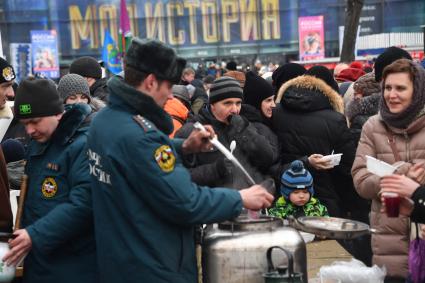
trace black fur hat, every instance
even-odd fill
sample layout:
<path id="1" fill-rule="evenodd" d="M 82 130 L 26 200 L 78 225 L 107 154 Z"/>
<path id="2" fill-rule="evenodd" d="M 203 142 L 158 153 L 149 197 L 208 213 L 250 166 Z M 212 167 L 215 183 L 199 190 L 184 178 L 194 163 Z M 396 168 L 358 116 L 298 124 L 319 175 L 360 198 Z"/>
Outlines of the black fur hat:
<path id="1" fill-rule="evenodd" d="M 181 77 L 181 74 L 186 64 L 186 60 L 177 56 L 174 50 L 161 42 L 156 40 L 143 40 L 139 38 L 133 38 L 131 44 L 125 57 L 125 64 L 142 72 L 154 74 L 158 79 L 170 81 L 170 82 L 175 84 L 179 82 Z"/>

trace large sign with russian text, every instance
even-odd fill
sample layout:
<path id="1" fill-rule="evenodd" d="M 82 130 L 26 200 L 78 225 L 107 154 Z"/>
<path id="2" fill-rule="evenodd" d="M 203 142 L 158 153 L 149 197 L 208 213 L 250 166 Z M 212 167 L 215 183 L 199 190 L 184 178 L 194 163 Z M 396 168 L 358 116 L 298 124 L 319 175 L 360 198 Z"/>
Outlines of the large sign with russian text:
<path id="1" fill-rule="evenodd" d="M 132 34 L 144 38 L 148 37 L 159 39 L 174 47 L 182 56 L 196 56 L 200 57 L 240 55 L 269 52 L 295 52 L 298 48 L 298 17 L 323 15 L 326 44 L 328 53 L 332 52 L 338 41 L 338 27 L 344 25 L 346 1 L 336 0 L 126 0 Z M 4 0 L 3 8 L 7 25 L 7 42 L 30 42 L 30 30 L 57 30 L 60 56 L 68 59 L 84 55 L 90 55 L 100 58 L 105 31 L 109 30 L 113 39 L 118 40 L 120 0 L 64 0 L 58 1 L 36 0 Z M 419 27 L 424 21 L 425 2 L 421 0 L 404 0 L 394 1 L 366 0 L 361 18 L 361 35 L 389 32 L 393 30 L 408 31 L 420 31 Z M 405 16 L 407 10 L 410 17 Z"/>
<path id="2" fill-rule="evenodd" d="M 226 0 L 216 1 L 202 0 L 196 1 L 192 0 L 172 1 L 148 1 L 144 0 L 133 4 L 127 1 L 127 8 L 130 20 L 132 34 L 142 37 L 155 38 L 173 46 L 184 47 L 222 43 L 240 43 L 258 41 L 277 41 L 282 39 L 281 29 L 280 4 L 285 1 L 275 0 Z M 64 1 L 69 3 L 67 13 L 61 16 L 69 19 L 69 29 L 71 33 L 71 43 L 72 49 L 80 49 L 85 43 L 89 43 L 90 48 L 98 48 L 103 41 L 104 32 L 107 28 L 117 43 L 118 37 L 118 29 L 119 7 L 118 3 L 108 4 L 101 4 L 99 0 L 94 4 L 89 4 L 85 1 Z"/>

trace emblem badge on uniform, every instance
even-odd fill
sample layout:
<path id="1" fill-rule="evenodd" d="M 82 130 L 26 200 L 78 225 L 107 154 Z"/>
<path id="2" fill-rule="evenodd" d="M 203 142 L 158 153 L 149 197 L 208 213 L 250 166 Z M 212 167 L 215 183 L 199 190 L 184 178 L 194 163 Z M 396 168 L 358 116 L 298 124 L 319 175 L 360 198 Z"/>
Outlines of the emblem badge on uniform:
<path id="1" fill-rule="evenodd" d="M 8 82 L 14 79 L 15 77 L 15 75 L 13 69 L 10 67 L 5 67 L 2 71 L 2 75 L 5 81 Z"/>
<path id="2" fill-rule="evenodd" d="M 166 145 L 163 145 L 158 148 L 155 151 L 154 157 L 156 161 L 161 169 L 163 171 L 167 173 L 172 171 L 174 170 L 175 160 L 175 156 L 170 146 Z"/>
<path id="3" fill-rule="evenodd" d="M 51 198 L 55 196 L 57 192 L 58 187 L 56 182 L 53 178 L 49 177 L 45 179 L 42 184 L 42 188 L 41 188 L 43 196 L 47 198 Z"/>

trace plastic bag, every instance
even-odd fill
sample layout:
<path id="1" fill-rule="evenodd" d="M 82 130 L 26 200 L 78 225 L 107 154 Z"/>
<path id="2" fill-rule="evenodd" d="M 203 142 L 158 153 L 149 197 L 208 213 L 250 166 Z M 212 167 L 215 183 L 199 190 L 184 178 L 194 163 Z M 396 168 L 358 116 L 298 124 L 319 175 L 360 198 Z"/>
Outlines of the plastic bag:
<path id="1" fill-rule="evenodd" d="M 327 279 L 337 279 L 345 283 L 383 283 L 385 278 L 386 272 L 385 267 L 381 268 L 376 265 L 372 267 L 368 267 L 358 260 L 354 259 L 348 262 L 344 261 L 334 261 L 331 265 L 327 266 L 322 266 L 320 269 L 320 276 L 322 280 Z"/>
<path id="2" fill-rule="evenodd" d="M 409 271 L 412 282 L 417 283 L 421 283 L 425 282 L 425 241 L 417 236 L 416 239 L 412 240 L 409 247 L 409 256 L 408 261 L 409 267 Z M 418 229 L 418 227 L 415 228 Z"/>

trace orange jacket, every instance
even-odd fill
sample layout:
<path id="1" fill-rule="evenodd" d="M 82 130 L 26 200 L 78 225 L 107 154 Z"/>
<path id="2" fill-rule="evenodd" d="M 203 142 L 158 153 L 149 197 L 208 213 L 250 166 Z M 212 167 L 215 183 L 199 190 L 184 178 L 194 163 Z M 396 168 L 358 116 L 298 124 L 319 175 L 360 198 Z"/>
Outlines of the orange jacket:
<path id="1" fill-rule="evenodd" d="M 172 117 L 173 121 L 174 128 L 173 132 L 168 136 L 171 138 L 173 138 L 175 134 L 182 126 L 185 122 L 188 116 L 189 111 L 186 107 L 179 99 L 175 98 L 172 99 L 167 101 L 164 107 L 164 110 Z"/>

